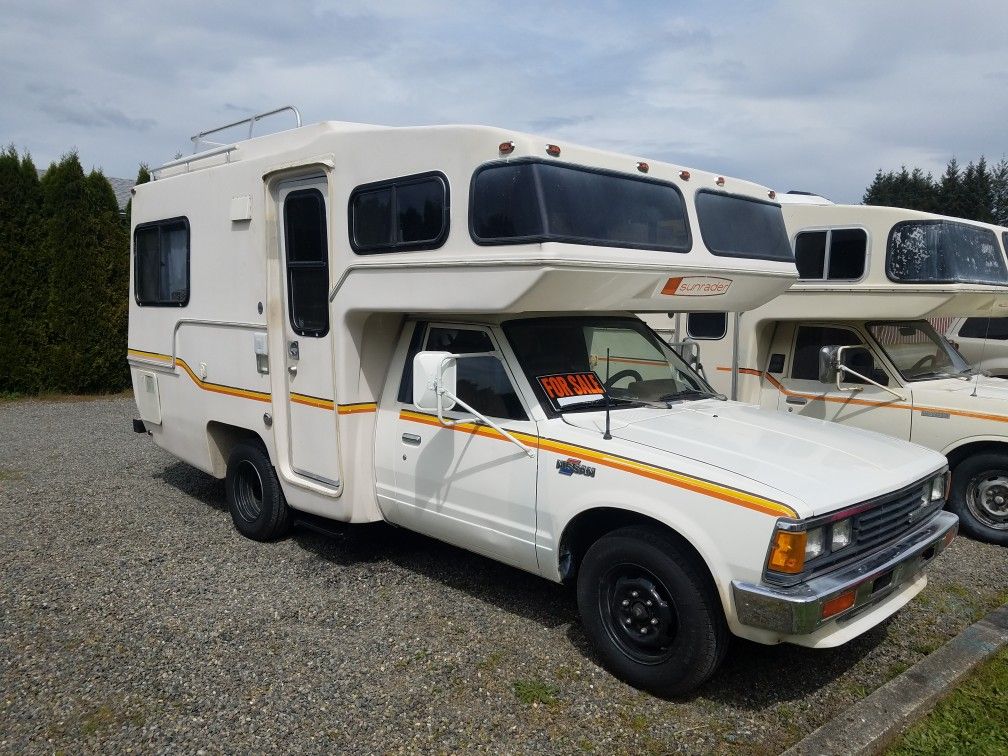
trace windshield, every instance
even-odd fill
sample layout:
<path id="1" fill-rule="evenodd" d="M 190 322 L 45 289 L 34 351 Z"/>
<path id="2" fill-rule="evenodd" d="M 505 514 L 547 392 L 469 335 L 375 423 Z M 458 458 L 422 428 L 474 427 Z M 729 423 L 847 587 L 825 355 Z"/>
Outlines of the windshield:
<path id="1" fill-rule="evenodd" d="M 692 246 L 683 197 L 674 185 L 638 177 L 591 169 L 537 162 L 515 162 L 507 164 L 492 164 L 478 169 L 473 179 L 470 203 L 470 225 L 473 238 L 480 244 L 508 244 L 538 241 L 555 241 L 685 252 Z"/>
<path id="2" fill-rule="evenodd" d="M 794 255 L 788 237 L 780 205 L 746 196 L 701 190 L 697 192 L 695 200 L 701 235 L 705 244 L 712 254 L 721 256 L 788 261 L 794 261 Z"/>
<path id="3" fill-rule="evenodd" d="M 904 379 L 909 381 L 930 380 L 941 378 L 964 376 L 970 372 L 970 366 L 928 322 L 918 321 L 868 324 L 868 328 L 873 337 L 899 371 Z"/>
<path id="4" fill-rule="evenodd" d="M 632 318 L 587 316 L 583 317 L 540 318 L 509 321 L 503 327 L 524 372 L 544 404 L 558 412 L 602 409 L 608 401 L 612 409 L 643 404 L 666 407 L 672 402 L 693 400 L 719 396 L 682 359 L 642 322 Z"/>

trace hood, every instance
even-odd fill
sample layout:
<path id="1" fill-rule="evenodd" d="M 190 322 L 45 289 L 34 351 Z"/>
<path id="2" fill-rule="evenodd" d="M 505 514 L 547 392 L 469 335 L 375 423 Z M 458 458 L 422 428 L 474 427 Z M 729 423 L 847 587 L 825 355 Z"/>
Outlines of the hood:
<path id="1" fill-rule="evenodd" d="M 930 381 L 920 381 L 908 384 L 911 388 L 915 408 L 919 406 L 942 406 L 953 409 L 971 409 L 976 411 L 1008 416 L 1008 379 L 982 376 L 975 376 L 967 381 L 956 379 L 945 379 Z"/>
<path id="2" fill-rule="evenodd" d="M 780 413 L 736 402 L 704 400 L 682 403 L 667 409 L 643 408 L 621 410 L 611 414 L 611 435 L 622 441 L 724 470 L 770 488 L 798 506 L 793 507 L 804 517 L 822 514 L 900 489 L 942 469 L 947 462 L 941 454 L 903 440 L 830 422 Z M 586 414 L 567 413 L 566 423 L 602 433 L 605 413 Z M 673 459 L 664 463 L 675 468 Z"/>

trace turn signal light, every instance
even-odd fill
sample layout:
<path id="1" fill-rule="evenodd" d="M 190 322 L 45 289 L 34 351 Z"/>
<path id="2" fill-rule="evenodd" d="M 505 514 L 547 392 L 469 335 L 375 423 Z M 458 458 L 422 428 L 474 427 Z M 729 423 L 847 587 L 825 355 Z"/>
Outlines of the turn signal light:
<path id="1" fill-rule="evenodd" d="M 559 156 L 561 152 L 560 147 L 554 144 L 549 144 L 546 151 L 548 155 L 555 157 Z"/>
<path id="2" fill-rule="evenodd" d="M 804 567 L 807 534 L 803 531 L 788 531 L 778 530 L 775 535 L 769 561 L 769 568 L 780 573 L 791 574 L 801 573 Z"/>
<path id="3" fill-rule="evenodd" d="M 826 619 L 842 612 L 848 609 L 854 605 L 856 597 L 856 591 L 851 589 L 831 599 L 823 604 L 822 611 L 822 618 Z"/>

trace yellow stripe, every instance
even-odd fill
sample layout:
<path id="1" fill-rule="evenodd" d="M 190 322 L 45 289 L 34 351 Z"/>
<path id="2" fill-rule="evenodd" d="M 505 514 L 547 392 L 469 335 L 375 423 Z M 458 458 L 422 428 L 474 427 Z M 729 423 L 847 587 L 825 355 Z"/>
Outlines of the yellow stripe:
<path id="1" fill-rule="evenodd" d="M 769 515 L 797 518 L 797 513 L 791 508 L 781 503 L 743 491 L 667 469 L 593 449 L 510 430 L 507 431 L 524 443 L 536 448 L 563 456 L 571 456 L 692 491 Z M 443 425 L 432 415 L 403 410 L 399 413 L 401 419 L 499 440 L 508 440 L 501 434 L 487 426 L 471 422 L 460 423 L 449 428 Z"/>
<path id="2" fill-rule="evenodd" d="M 132 349 L 128 349 L 128 354 L 141 357 L 146 359 L 150 359 L 163 362 L 166 361 L 171 362 L 172 357 L 158 353 Z"/>
<path id="3" fill-rule="evenodd" d="M 271 393 L 262 392 L 208 382 L 198 377 L 182 358 L 175 358 L 176 365 L 181 366 L 198 387 L 206 391 L 264 402 L 271 402 Z M 169 355 L 143 351 L 130 348 L 128 354 L 170 363 L 173 358 Z"/>
<path id="4" fill-rule="evenodd" d="M 373 402 L 367 402 L 363 403 L 339 404 L 337 410 L 339 414 L 356 414 L 377 412 L 377 404 Z"/>
<path id="5" fill-rule="evenodd" d="M 291 401 L 296 403 L 328 410 L 332 411 L 335 406 L 332 400 L 325 399 L 291 392 L 289 395 Z"/>

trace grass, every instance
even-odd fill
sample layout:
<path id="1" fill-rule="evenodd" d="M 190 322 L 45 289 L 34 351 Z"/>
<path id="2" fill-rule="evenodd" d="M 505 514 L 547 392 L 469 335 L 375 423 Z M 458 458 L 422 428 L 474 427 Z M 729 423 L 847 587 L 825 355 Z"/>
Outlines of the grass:
<path id="1" fill-rule="evenodd" d="M 542 705 L 552 707 L 557 704 L 557 696 L 560 691 L 558 687 L 545 682 L 537 678 L 515 680 L 512 685 L 513 691 L 517 699 L 526 705 Z"/>
<path id="2" fill-rule="evenodd" d="M 1008 649 L 1004 649 L 978 670 L 945 699 L 939 703 L 931 714 L 908 730 L 903 739 L 888 751 L 888 756 L 920 756 L 924 754 L 985 754 L 1008 753 Z"/>

